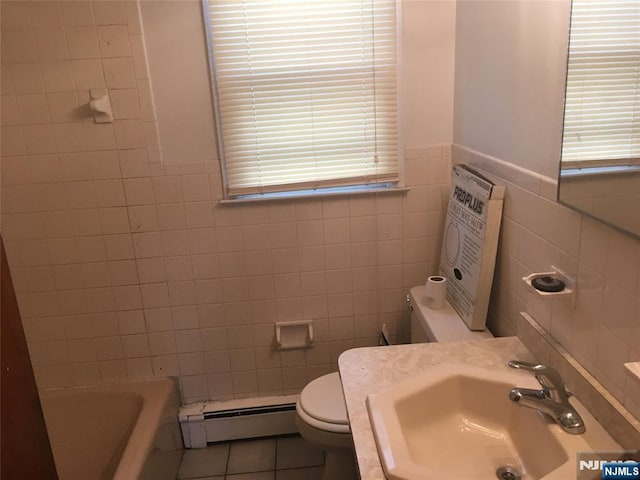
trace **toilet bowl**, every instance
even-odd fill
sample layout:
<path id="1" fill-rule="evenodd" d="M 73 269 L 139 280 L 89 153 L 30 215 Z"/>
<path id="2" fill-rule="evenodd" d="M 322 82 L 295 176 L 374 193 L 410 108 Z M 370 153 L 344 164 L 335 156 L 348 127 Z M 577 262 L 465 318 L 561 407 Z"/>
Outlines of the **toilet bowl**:
<path id="1" fill-rule="evenodd" d="M 344 397 L 338 371 L 317 378 L 303 388 L 296 405 L 296 424 L 301 435 L 309 442 L 325 451 L 325 465 L 322 480 L 353 480 L 357 478 L 355 459 Z M 492 334 L 488 331 L 471 331 L 447 301 L 442 310 L 432 310 L 426 307 L 424 285 L 410 289 L 411 319 L 411 343 L 458 341 L 491 338 Z"/>
<path id="2" fill-rule="evenodd" d="M 342 388 L 338 372 L 334 372 L 317 378 L 305 386 L 298 399 L 296 406 L 296 424 L 301 435 L 310 443 L 325 451 L 325 463 L 323 475 L 323 479 L 350 480 L 357 479 L 352 440 Z"/>

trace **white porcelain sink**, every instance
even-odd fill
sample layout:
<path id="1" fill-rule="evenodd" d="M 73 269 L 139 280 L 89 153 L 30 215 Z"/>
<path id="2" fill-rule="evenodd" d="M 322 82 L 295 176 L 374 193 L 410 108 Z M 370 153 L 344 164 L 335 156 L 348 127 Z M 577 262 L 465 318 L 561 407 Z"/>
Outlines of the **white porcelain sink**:
<path id="1" fill-rule="evenodd" d="M 421 375 L 395 385 L 381 393 L 369 395 L 367 405 L 380 458 L 387 478 L 396 480 L 445 479 L 467 480 L 496 478 L 496 471 L 504 465 L 516 469 L 524 480 L 564 480 L 576 477 L 576 453 L 598 450 L 620 450 L 618 446 L 578 401 L 572 398 L 572 404 L 584 419 L 587 429 L 584 435 L 571 435 L 563 431 L 551 420 L 534 410 L 517 406 L 508 399 L 508 392 L 514 387 L 541 388 L 531 374 L 507 370 L 496 371 L 467 365 L 456 364 L 435 367 Z"/>

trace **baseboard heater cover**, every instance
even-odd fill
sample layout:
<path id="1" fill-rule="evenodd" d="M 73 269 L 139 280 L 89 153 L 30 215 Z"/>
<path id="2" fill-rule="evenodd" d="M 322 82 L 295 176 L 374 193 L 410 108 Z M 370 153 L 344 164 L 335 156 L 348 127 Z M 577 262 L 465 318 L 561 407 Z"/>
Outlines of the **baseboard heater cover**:
<path id="1" fill-rule="evenodd" d="M 208 443 L 241 439 L 298 433 L 295 423 L 295 404 L 297 400 L 297 394 L 288 396 L 270 397 L 214 402 L 203 402 L 182 406 L 179 412 L 179 417 L 185 448 L 205 448 Z"/>

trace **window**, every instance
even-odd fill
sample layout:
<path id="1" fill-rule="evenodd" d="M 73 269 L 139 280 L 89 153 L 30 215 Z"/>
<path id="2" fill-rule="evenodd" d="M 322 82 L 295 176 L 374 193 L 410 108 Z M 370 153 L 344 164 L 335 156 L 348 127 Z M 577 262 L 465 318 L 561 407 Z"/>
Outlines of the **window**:
<path id="1" fill-rule="evenodd" d="M 573 0 L 565 109 L 565 120 L 562 155 L 563 168 L 636 164 L 640 163 L 640 2 L 636 0 Z"/>
<path id="2" fill-rule="evenodd" d="M 222 157 L 226 196 L 232 198 L 248 195 L 398 182 L 398 157 L 396 57 L 396 0 L 205 0 L 204 4 L 211 58 L 219 144 Z"/>

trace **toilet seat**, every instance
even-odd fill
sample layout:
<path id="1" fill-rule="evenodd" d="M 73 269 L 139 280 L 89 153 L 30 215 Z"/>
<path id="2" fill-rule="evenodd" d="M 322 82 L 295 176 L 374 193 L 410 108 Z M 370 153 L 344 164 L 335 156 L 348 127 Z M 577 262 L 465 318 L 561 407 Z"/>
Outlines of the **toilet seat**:
<path id="1" fill-rule="evenodd" d="M 346 408 L 346 405 L 338 372 L 334 372 L 320 377 L 309 383 L 302 391 L 297 403 L 297 411 L 300 417 L 309 425 L 323 431 L 349 434 L 350 430 Z"/>

